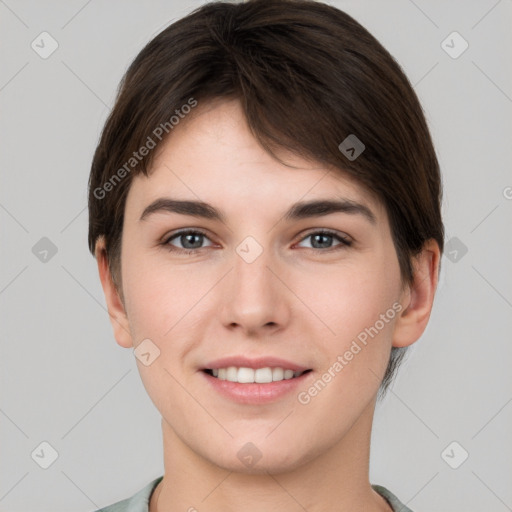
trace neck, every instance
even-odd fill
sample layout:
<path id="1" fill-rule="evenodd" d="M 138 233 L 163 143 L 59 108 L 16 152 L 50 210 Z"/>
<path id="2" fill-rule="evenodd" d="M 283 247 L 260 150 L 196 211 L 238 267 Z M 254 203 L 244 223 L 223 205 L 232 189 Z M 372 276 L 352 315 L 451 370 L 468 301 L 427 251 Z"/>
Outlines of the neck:
<path id="1" fill-rule="evenodd" d="M 388 512 L 392 510 L 385 500 L 372 489 L 369 482 L 369 454 L 371 431 L 375 401 L 373 401 L 337 444 L 316 455 L 312 455 L 299 466 L 285 471 L 256 474 L 239 473 L 219 467 L 191 450 L 175 433 L 166 421 L 162 419 L 165 475 L 150 499 L 150 512 L 200 511 L 207 508 L 210 512 L 235 511 L 254 512 L 258 511 L 279 512 L 295 511 L 301 508 L 310 512 L 331 510 L 339 512 L 357 510 Z"/>

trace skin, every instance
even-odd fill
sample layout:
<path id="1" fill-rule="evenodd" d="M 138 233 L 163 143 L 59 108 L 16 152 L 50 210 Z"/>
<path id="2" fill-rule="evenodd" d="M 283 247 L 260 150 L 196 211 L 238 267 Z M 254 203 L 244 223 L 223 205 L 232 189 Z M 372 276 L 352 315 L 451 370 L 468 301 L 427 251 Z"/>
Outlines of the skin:
<path id="1" fill-rule="evenodd" d="M 195 510 L 222 511 L 390 511 L 388 503 L 371 489 L 368 474 L 370 437 L 377 392 L 387 365 L 392 346 L 408 346 L 418 339 L 428 323 L 438 277 L 439 247 L 431 240 L 414 262 L 414 283 L 403 285 L 386 211 L 374 196 L 340 171 L 282 152 L 278 155 L 294 168 L 280 164 L 261 148 L 251 133 L 237 101 L 220 101 L 200 106 L 174 129 L 156 157 L 149 177 L 135 176 L 126 201 L 121 254 L 122 301 L 109 272 L 103 238 L 97 242 L 96 259 L 117 344 L 132 349 L 148 338 L 160 349 L 160 355 L 149 367 L 136 360 L 143 384 L 162 416 L 165 474 L 150 501 L 150 512 Z M 291 360 L 312 369 L 297 392 L 307 390 L 349 347 L 358 334 L 374 324 L 395 303 L 402 309 L 308 404 L 300 404 L 295 391 L 273 403 L 261 405 L 236 404 L 208 387 L 201 370 L 212 359 L 241 354 L 250 357 L 269 355 Z M 281 217 L 298 200 L 342 197 L 361 203 L 374 212 L 375 225 L 359 214 L 341 212 L 289 222 Z M 160 211 L 140 220 L 142 212 L 153 200 L 166 196 L 207 202 L 225 213 L 225 222 Z M 191 240 L 203 247 L 190 256 L 182 249 L 187 240 L 169 237 L 182 228 L 202 228 L 208 237 Z M 248 235 L 256 239 L 264 251 L 253 263 L 247 263 L 235 250 Z M 261 459 L 252 467 L 243 466 L 236 453 L 249 441 L 261 451 Z M 314 245 L 318 238 L 308 236 L 325 227 L 352 241 L 347 247 L 333 237 Z M 165 245 L 166 241 L 180 251 L 171 253 Z"/>

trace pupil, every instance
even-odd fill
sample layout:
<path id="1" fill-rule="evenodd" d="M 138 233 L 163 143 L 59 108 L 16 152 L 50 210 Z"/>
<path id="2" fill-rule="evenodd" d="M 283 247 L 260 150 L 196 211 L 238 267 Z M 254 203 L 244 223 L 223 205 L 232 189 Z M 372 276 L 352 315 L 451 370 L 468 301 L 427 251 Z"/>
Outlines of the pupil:
<path id="1" fill-rule="evenodd" d="M 329 243 L 331 236 L 332 235 L 318 234 L 313 236 L 315 241 L 313 244 L 314 248 L 315 247 L 315 243 L 319 238 L 320 240 L 319 244 L 323 247 L 323 246 L 327 246 L 329 245 L 328 241 Z M 322 244 L 322 237 L 324 241 Z"/>
<path id="2" fill-rule="evenodd" d="M 187 248 L 199 248 L 201 245 L 201 241 L 200 237 L 202 237 L 202 235 L 196 234 L 188 234 L 182 236 L 182 242 L 184 247 Z M 197 243 L 195 245 L 193 242 L 194 236 L 200 240 L 195 242 Z M 193 247 L 187 246 L 188 243 L 189 245 L 189 241 L 191 243 Z M 187 242 L 183 243 L 183 241 L 184 240 Z"/>

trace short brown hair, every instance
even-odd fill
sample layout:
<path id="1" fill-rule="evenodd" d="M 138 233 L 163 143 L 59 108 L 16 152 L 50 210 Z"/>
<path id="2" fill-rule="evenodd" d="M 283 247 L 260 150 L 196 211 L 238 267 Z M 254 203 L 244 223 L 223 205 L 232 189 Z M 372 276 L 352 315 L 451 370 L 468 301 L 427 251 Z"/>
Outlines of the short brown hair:
<path id="1" fill-rule="evenodd" d="M 381 44 L 358 22 L 337 8 L 311 0 L 250 0 L 243 3 L 213 2 L 203 6 L 166 28 L 145 46 L 130 66 L 121 82 L 114 107 L 105 124 L 92 164 L 89 182 L 89 249 L 94 254 L 97 237 L 104 236 L 109 265 L 115 284 L 120 285 L 120 252 L 125 202 L 134 175 L 150 172 L 154 151 L 139 159 L 132 156 L 151 141 L 158 146 L 166 139 L 154 136 L 157 126 L 172 134 L 172 116 L 184 106 L 222 98 L 239 100 L 253 134 L 265 149 L 275 157 L 274 149 L 282 148 L 339 169 L 376 195 L 386 209 L 404 283 L 412 280 L 412 258 L 419 253 L 428 239 L 436 239 L 442 252 L 444 231 L 441 215 L 441 181 L 438 161 L 419 100 L 400 66 Z M 363 142 L 365 149 L 355 160 L 349 159 L 338 147 L 352 133 Z M 393 347 L 381 389 L 386 390 L 406 349 Z"/>

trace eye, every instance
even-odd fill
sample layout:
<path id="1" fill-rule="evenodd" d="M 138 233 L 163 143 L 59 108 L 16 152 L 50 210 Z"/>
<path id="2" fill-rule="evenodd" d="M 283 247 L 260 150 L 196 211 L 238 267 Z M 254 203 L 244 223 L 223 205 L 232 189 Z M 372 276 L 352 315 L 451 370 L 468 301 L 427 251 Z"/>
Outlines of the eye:
<path id="1" fill-rule="evenodd" d="M 187 251 L 188 253 L 192 253 L 206 247 L 213 245 L 204 232 L 197 230 L 186 230 L 174 234 L 166 239 L 163 243 L 169 250 L 176 251 Z M 205 239 L 211 243 L 206 246 L 202 245 Z M 170 243 L 176 240 L 181 246 L 177 246 L 172 243 Z"/>
<path id="2" fill-rule="evenodd" d="M 181 252 L 189 254 L 193 254 L 207 247 L 214 245 L 204 232 L 197 230 L 184 230 L 173 234 L 165 239 L 161 244 L 169 250 L 175 252 Z M 312 241 L 309 247 L 302 245 L 302 247 L 313 249 L 323 249 L 323 252 L 342 249 L 348 247 L 352 244 L 352 240 L 345 235 L 327 230 L 321 230 L 312 232 L 305 236 L 298 245 L 300 245 L 309 239 Z M 206 241 L 210 242 L 206 245 L 202 244 Z M 339 242 L 333 246 L 333 241 Z"/>
<path id="3" fill-rule="evenodd" d="M 302 239 L 303 242 L 311 238 L 311 245 L 306 248 L 318 249 L 335 250 L 344 248 L 348 247 L 352 244 L 352 240 L 345 236 L 339 233 L 326 230 L 322 230 L 318 231 L 312 232 Z M 339 244 L 332 246 L 333 240 L 337 240 Z"/>

